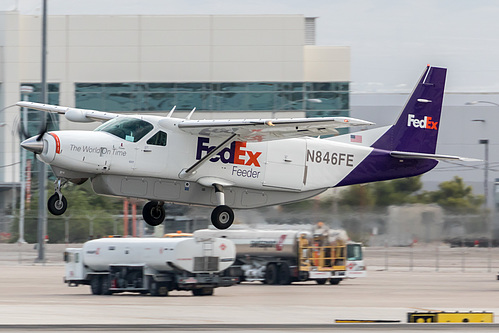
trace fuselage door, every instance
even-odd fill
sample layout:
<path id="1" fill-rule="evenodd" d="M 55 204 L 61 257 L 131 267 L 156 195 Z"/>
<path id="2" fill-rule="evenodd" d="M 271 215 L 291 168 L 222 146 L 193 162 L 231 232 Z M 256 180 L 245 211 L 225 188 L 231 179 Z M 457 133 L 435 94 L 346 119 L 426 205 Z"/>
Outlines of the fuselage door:
<path id="1" fill-rule="evenodd" d="M 289 140 L 269 141 L 268 144 L 267 157 L 265 175 L 265 179 L 263 185 L 271 187 L 275 187 L 296 190 L 301 190 L 304 185 L 305 169 L 306 147 L 306 140 L 300 139 L 287 139 Z"/>
<path id="2" fill-rule="evenodd" d="M 167 133 L 161 130 L 156 132 L 152 135 L 138 142 L 136 148 L 137 152 L 135 162 L 135 166 L 134 175 L 143 176 L 159 176 L 164 173 L 167 167 L 168 150 Z"/>

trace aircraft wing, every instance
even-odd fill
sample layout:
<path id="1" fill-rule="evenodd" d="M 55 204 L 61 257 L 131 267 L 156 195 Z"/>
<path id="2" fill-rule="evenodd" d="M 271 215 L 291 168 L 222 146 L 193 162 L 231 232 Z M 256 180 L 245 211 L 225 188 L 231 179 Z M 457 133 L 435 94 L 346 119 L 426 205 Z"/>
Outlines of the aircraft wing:
<path id="1" fill-rule="evenodd" d="M 81 109 L 59 106 L 52 105 L 39 103 L 29 102 L 19 102 L 15 105 L 48 112 L 53 113 L 64 114 L 67 119 L 74 122 L 85 122 L 102 121 L 106 121 L 120 116 L 117 114 L 93 110 Z"/>
<path id="2" fill-rule="evenodd" d="M 358 119 L 347 117 L 319 117 L 315 118 L 259 119 L 248 119 L 210 120 L 182 120 L 177 127 L 184 131 L 195 135 L 217 137 L 226 137 L 236 135 L 242 140 L 247 141 L 265 141 L 279 139 L 307 136 L 313 136 L 337 134 L 337 128 L 373 125 L 374 123 Z"/>

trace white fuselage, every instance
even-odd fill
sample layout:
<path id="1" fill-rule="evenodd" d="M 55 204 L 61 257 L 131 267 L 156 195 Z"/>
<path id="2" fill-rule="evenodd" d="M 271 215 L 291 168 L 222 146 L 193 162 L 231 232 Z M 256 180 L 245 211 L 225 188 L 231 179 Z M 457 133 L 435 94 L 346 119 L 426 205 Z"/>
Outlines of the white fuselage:
<path id="1" fill-rule="evenodd" d="M 150 116 L 136 116 L 154 125 L 154 129 L 137 142 L 127 141 L 104 131 L 58 131 L 45 134 L 44 138 L 46 146 L 39 158 L 52 166 L 56 176 L 69 179 L 90 178 L 97 193 L 157 200 L 212 205 L 216 204 L 211 186 L 214 182 L 225 186 L 227 204 L 237 208 L 248 208 L 298 200 L 314 195 L 337 184 L 374 150 L 365 146 L 307 137 L 259 142 L 233 142 L 192 173 L 181 174 L 224 140 L 223 139 L 193 135 L 177 129 L 179 119 Z M 167 134 L 166 146 L 147 143 L 160 130 Z"/>

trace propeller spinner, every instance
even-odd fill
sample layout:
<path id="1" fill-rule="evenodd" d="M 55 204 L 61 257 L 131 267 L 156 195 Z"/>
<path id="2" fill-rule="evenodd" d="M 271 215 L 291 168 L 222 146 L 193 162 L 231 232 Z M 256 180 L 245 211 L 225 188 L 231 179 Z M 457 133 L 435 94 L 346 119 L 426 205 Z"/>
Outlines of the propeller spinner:
<path id="1" fill-rule="evenodd" d="M 42 138 L 38 135 L 32 137 L 25 140 L 21 143 L 21 147 L 27 150 L 36 154 L 39 154 L 43 152 L 44 146 L 44 141 L 40 139 Z"/>

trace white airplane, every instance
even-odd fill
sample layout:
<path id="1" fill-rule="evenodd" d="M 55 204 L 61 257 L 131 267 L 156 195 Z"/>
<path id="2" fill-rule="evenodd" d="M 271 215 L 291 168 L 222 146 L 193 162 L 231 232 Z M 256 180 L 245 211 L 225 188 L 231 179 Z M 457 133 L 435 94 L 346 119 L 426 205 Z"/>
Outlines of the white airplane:
<path id="1" fill-rule="evenodd" d="M 215 206 L 211 216 L 212 224 L 219 229 L 226 229 L 233 223 L 234 215 L 232 208 L 245 209 L 292 202 L 315 196 L 329 188 L 419 175 L 435 167 L 439 159 L 468 160 L 461 157 L 435 154 L 445 82 L 446 69 L 427 66 L 396 123 L 391 126 L 323 139 L 317 138 L 321 135 L 335 134 L 337 128 L 372 125 L 371 122 L 345 117 L 300 118 L 296 119 L 190 120 L 193 110 L 185 119 L 173 118 L 174 107 L 166 117 L 147 115 L 126 115 L 19 101 L 18 106 L 62 114 L 70 121 L 79 122 L 105 121 L 94 131 L 74 130 L 43 132 L 22 142 L 22 147 L 37 154 L 38 159 L 50 165 L 57 178 L 55 192 L 48 201 L 48 210 L 58 216 L 66 211 L 67 202 L 60 189 L 68 180 L 79 185 L 90 178 L 94 191 L 99 194 L 150 200 L 143 207 L 143 218 L 150 225 L 159 225 L 165 218 L 164 202 Z"/>

